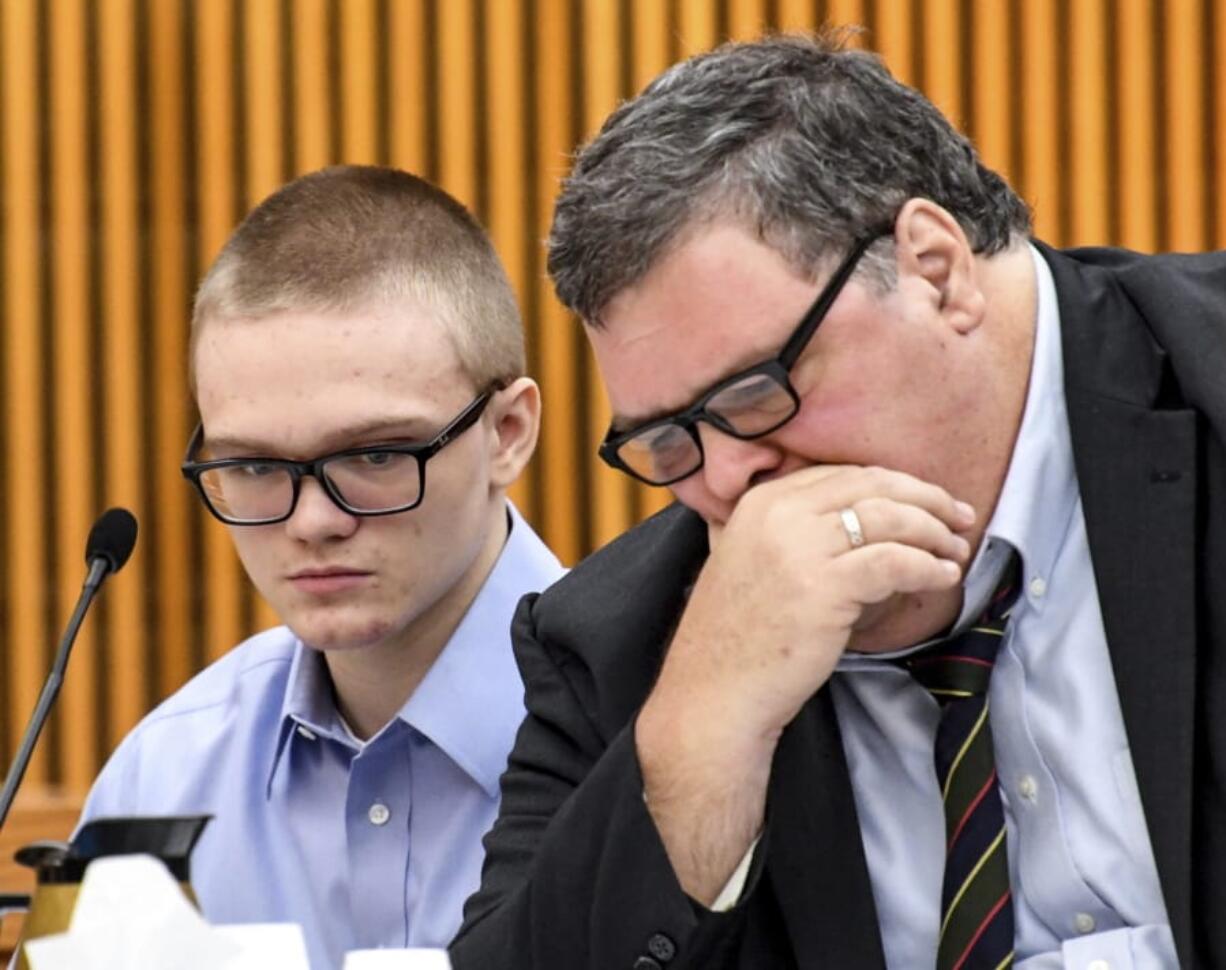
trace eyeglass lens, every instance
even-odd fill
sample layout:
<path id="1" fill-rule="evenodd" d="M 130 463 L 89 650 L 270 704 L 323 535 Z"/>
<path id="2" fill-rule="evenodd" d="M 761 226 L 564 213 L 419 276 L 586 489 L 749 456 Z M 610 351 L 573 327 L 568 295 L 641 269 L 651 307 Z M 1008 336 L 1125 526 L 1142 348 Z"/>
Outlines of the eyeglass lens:
<path id="1" fill-rule="evenodd" d="M 718 389 L 701 405 L 700 413 L 712 419 L 721 428 L 739 437 L 749 438 L 764 434 L 780 426 L 795 413 L 796 404 L 788 389 L 766 372 L 750 375 Z M 702 464 L 702 455 L 694 431 L 672 422 L 662 422 L 621 443 L 617 453 L 619 458 L 639 476 L 649 481 L 663 483 L 674 481 L 692 472 Z"/>
<path id="2" fill-rule="evenodd" d="M 333 493 L 352 510 L 369 514 L 414 506 L 420 497 L 421 479 L 419 464 L 414 456 L 401 453 L 373 451 L 361 454 L 335 457 L 323 463 L 322 472 Z M 211 506 L 224 518 L 235 521 L 254 522 L 273 520 L 287 516 L 294 504 L 294 476 L 288 468 L 269 462 L 252 462 L 208 469 L 200 474 L 200 484 Z"/>

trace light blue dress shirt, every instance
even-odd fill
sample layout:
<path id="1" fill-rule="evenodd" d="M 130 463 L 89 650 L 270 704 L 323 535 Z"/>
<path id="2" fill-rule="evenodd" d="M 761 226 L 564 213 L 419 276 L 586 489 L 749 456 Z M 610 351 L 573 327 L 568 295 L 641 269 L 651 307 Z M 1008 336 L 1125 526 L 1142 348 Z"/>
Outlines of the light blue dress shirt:
<path id="1" fill-rule="evenodd" d="M 564 572 L 555 557 L 510 505 L 512 529 L 498 561 L 448 644 L 397 717 L 363 745 L 339 719 L 322 655 L 306 647 L 284 626 L 255 635 L 209 667 L 146 717 L 120 745 L 93 787 L 82 817 L 210 813 L 214 815 L 191 859 L 192 882 L 206 917 L 216 923 L 288 921 L 302 924 L 313 970 L 339 968 L 348 949 L 446 945 L 460 928 L 462 902 L 478 885 L 483 853 L 480 841 L 499 811 L 499 780 L 524 713 L 522 684 L 512 653 L 508 628 L 521 595 L 547 587 Z"/>
<path id="2" fill-rule="evenodd" d="M 1178 965 L 1126 737 L 1090 559 L 1066 415 L 1058 303 L 1049 267 L 1032 247 L 1038 286 L 1038 319 L 1031 378 L 1021 428 L 998 505 L 966 581 L 967 593 L 958 628 L 969 625 L 989 596 L 1012 548 L 1022 555 L 1023 585 L 990 683 L 991 723 L 1007 826 L 1008 851 L 1015 912 L 1017 970 L 1164 970 Z M 937 947 L 945 828 L 932 760 L 938 710 L 935 700 L 902 669 L 877 657 L 849 654 L 839 663 L 832 685 L 889 967 L 899 970 L 933 966 Z"/>

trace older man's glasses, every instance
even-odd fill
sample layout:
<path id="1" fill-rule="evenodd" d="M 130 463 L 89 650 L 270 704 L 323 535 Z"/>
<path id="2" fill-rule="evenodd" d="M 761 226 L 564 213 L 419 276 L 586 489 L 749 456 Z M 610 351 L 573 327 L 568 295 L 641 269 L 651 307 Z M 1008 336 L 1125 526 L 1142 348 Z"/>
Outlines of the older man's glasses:
<path id="1" fill-rule="evenodd" d="M 241 457 L 204 461 L 194 460 L 203 440 L 202 426 L 196 427 L 181 468 L 184 476 L 195 485 L 211 514 L 226 524 L 248 526 L 275 524 L 289 518 L 295 509 L 303 476 L 313 476 L 336 506 L 355 516 L 381 516 L 407 511 L 419 505 L 424 498 L 426 462 L 477 421 L 494 393 L 489 389 L 478 396 L 427 443 L 381 444 L 348 449 L 303 462 L 272 458 Z"/>
<path id="2" fill-rule="evenodd" d="M 603 461 L 651 485 L 668 485 L 687 477 L 701 468 L 705 458 L 697 425 L 700 420 L 737 439 L 750 440 L 778 430 L 798 412 L 801 400 L 788 379 L 791 370 L 868 248 L 891 230 L 881 230 L 857 242 L 836 269 L 777 356 L 722 380 L 689 407 L 619 433 L 610 430 L 598 450 Z"/>

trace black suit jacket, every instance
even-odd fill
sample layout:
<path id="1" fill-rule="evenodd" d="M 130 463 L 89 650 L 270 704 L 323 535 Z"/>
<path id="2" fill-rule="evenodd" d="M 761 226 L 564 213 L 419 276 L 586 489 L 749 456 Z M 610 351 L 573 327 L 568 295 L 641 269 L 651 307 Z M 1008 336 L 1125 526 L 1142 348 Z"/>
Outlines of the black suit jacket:
<path id="1" fill-rule="evenodd" d="M 644 804 L 633 742 L 633 718 L 652 686 L 686 593 L 707 554 L 705 528 L 692 512 L 673 506 L 586 560 L 548 592 L 523 601 L 514 624 L 515 649 L 527 688 L 528 711 L 504 777 L 501 815 L 488 837 L 482 887 L 466 904 L 465 925 L 451 952 L 457 970 L 640 970 L 882 967 L 884 959 L 851 787 L 829 690 L 819 690 L 783 734 L 772 768 L 765 835 L 742 904 L 727 914 L 710 914 L 683 895 Z M 1226 966 L 1226 255 L 1144 257 L 1116 250 L 1053 251 L 1044 247 L 1059 292 L 1069 421 L 1094 570 L 1123 713 L 1163 891 L 1182 967 Z"/>

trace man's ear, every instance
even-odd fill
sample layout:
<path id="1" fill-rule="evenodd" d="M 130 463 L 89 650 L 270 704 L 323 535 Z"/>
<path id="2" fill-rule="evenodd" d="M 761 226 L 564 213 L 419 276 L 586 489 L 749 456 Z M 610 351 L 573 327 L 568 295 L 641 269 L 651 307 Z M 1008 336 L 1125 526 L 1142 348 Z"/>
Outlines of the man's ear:
<path id="1" fill-rule="evenodd" d="M 983 319 L 986 302 L 977 278 L 977 267 L 973 251 L 959 223 L 946 209 L 928 199 L 912 198 L 903 205 L 895 222 L 895 246 L 900 288 L 907 284 L 916 285 L 932 302 L 936 310 L 955 332 L 965 334 L 974 330 Z"/>
<path id="2" fill-rule="evenodd" d="M 529 377 L 520 377 L 495 394 L 490 404 L 491 416 L 491 486 L 505 490 L 518 478 L 532 456 L 538 439 L 541 405 L 539 387 Z"/>

